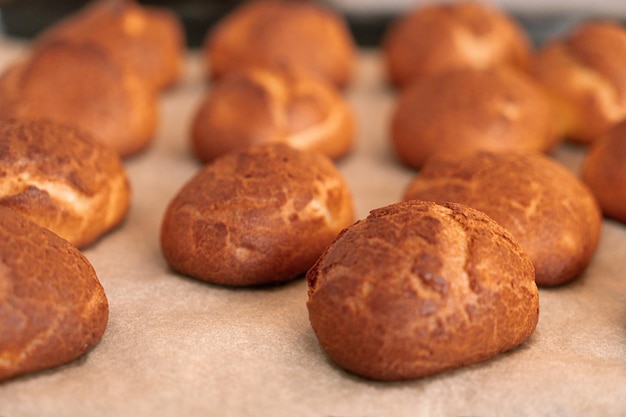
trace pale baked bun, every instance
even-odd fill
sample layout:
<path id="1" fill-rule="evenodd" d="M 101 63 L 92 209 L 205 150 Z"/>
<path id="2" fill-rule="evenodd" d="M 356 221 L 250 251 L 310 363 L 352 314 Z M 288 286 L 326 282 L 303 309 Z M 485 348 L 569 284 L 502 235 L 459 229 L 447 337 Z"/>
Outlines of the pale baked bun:
<path id="1" fill-rule="evenodd" d="M 0 119 L 46 119 L 62 124 L 73 126 L 85 132 L 97 142 L 113 148 L 123 158 L 142 152 L 151 144 L 157 127 L 158 103 L 156 93 L 135 75 L 114 63 L 105 52 L 93 45 L 64 42 L 55 42 L 35 51 L 7 68 L 0 78 Z"/>
<path id="2" fill-rule="evenodd" d="M 581 24 L 563 37 L 549 42 L 541 48 L 536 57 L 534 67 L 534 75 L 547 89 L 551 94 L 567 132 L 567 137 L 574 142 L 588 144 L 601 135 L 613 125 L 626 117 L 626 63 L 622 57 L 626 55 L 626 30 L 620 24 L 608 21 L 588 21 Z"/>
<path id="3" fill-rule="evenodd" d="M 626 120 L 612 127 L 608 132 L 594 142 L 585 156 L 582 171 L 582 179 L 592 191 L 605 216 L 626 224 Z"/>
<path id="4" fill-rule="evenodd" d="M 207 35 L 204 48 L 210 77 L 219 78 L 232 71 L 251 66 L 260 66 L 272 68 L 281 67 L 285 65 L 301 67 L 339 87 L 347 85 L 352 75 L 355 64 L 355 45 L 347 25 L 341 16 L 319 3 L 307 1 L 272 0 L 254 0 L 242 4 L 223 19 Z"/>
<path id="5" fill-rule="evenodd" d="M 402 87 L 414 80 L 430 76 L 448 70 L 466 68 L 483 68 L 504 65 L 524 70 L 529 68 L 532 52 L 531 44 L 526 34 L 517 22 L 502 11 L 484 3 L 472 1 L 424 4 L 418 6 L 404 14 L 391 24 L 384 37 L 382 45 L 383 57 L 389 81 L 397 87 Z"/>
<path id="6" fill-rule="evenodd" d="M 0 155 L 0 206 L 9 207 L 41 226 L 49 229 L 80 248 L 86 247 L 122 222 L 126 215 L 130 204 L 130 190 L 127 175 L 118 155 L 109 148 L 96 144 L 80 132 L 72 128 L 45 121 L 10 121 L 0 121 L 0 140 L 2 151 Z"/>
<path id="7" fill-rule="evenodd" d="M 467 205 L 482 211 L 511 232 L 533 262 L 536 272 L 536 283 L 541 286 L 552 286 L 565 283 L 577 277 L 588 265 L 597 247 L 601 232 L 602 220 L 599 208 L 589 189 L 571 172 L 556 161 L 540 154 L 478 152 L 464 157 L 440 156 L 429 159 L 420 172 L 406 188 L 404 199 L 432 200 L 437 202 L 452 201 Z"/>
<path id="8" fill-rule="evenodd" d="M 330 159 L 318 153 L 301 151 L 284 144 L 271 144 L 233 150 L 207 165 L 185 184 L 169 204 L 162 223 L 161 243 L 164 256 L 174 270 L 186 275 L 213 283 L 234 286 L 257 285 L 289 281 L 306 272 L 325 248 L 343 228 L 352 223 L 354 215 L 350 191 L 346 183 Z"/>
<path id="9" fill-rule="evenodd" d="M 75 247 L 52 232 L 40 227 L 8 208 L 0 207 L 0 307 L 0 381 L 28 373 L 55 367 L 68 363 L 84 354 L 96 345 L 104 334 L 108 320 L 108 302 L 104 291 L 91 264 Z"/>
<path id="10" fill-rule="evenodd" d="M 391 120 L 391 140 L 396 156 L 405 164 L 418 169 L 434 153 L 462 153 L 482 149 L 497 151 L 519 151 L 548 152 L 559 142 L 562 133 L 556 120 L 548 96 L 531 78 L 517 71 L 502 67 L 486 69 L 467 69 L 445 72 L 426 79 L 418 80 L 403 90 L 396 101 Z"/>
<path id="11" fill-rule="evenodd" d="M 305 72 L 291 69 L 269 70 L 258 68 L 249 69 L 229 74 L 212 86 L 196 111 L 192 124 L 192 147 L 195 154 L 202 161 L 209 161 L 236 147 L 281 142 L 298 149 L 318 151 L 333 159 L 345 156 L 352 148 L 356 129 L 355 116 L 347 102 L 332 85 Z"/>
<path id="12" fill-rule="evenodd" d="M 510 233 L 479 211 L 457 204 L 438 205 L 430 202 L 411 201 L 396 204 L 372 211 L 369 216 L 344 230 L 307 273 L 309 318 L 313 329 L 327 355 L 341 367 L 363 377 L 379 380 L 399 380 L 417 378 L 482 361 L 520 345 L 532 334 L 538 321 L 539 301 L 532 263 Z"/>
<path id="13" fill-rule="evenodd" d="M 171 86 L 177 82 L 181 76 L 185 41 L 182 24 L 173 12 L 165 8 L 143 5 L 131 0 L 99 0 L 89 3 L 82 9 L 51 27 L 36 38 L 33 47 L 38 47 L 59 40 L 93 44 L 103 49 L 120 65 L 126 66 L 155 89 L 160 90 Z"/>

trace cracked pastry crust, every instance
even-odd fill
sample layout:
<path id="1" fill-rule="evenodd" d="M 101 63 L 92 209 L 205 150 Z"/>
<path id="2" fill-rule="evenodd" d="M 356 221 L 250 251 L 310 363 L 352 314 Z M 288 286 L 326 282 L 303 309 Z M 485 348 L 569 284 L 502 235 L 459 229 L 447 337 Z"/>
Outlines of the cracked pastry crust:
<path id="1" fill-rule="evenodd" d="M 0 205 L 11 208 L 37 224 L 53 231 L 79 248 L 86 247 L 124 220 L 130 204 L 130 188 L 126 172 L 118 155 L 110 149 L 92 142 L 83 134 L 73 128 L 45 121 L 27 121 L 10 120 L 0 122 Z"/>
<path id="2" fill-rule="evenodd" d="M 478 152 L 464 157 L 439 156 L 429 159 L 418 175 L 408 185 L 403 196 L 404 200 L 419 199 L 439 202 L 452 201 L 470 206 L 485 213 L 512 233 L 533 262 L 536 272 L 536 283 L 541 286 L 551 286 L 565 283 L 577 277 L 587 266 L 596 250 L 601 235 L 602 221 L 600 210 L 590 190 L 572 173 L 557 162 L 542 154 Z"/>
<path id="3" fill-rule="evenodd" d="M 405 87 L 412 81 L 450 70 L 466 68 L 474 68 L 478 69 L 504 65 L 526 70 L 530 67 L 532 50 L 530 42 L 522 28 L 506 14 L 497 9 L 477 1 L 462 1 L 448 4 L 437 4 L 421 5 L 392 23 L 383 40 L 383 55 L 389 80 L 397 87 Z"/>
<path id="4" fill-rule="evenodd" d="M 99 342 L 106 328 L 108 319 L 108 302 L 104 291 L 89 261 L 72 245 L 52 232 L 40 227 L 8 208 L 0 206 L 0 381 L 28 373 L 63 365 L 83 355 Z"/>
<path id="5" fill-rule="evenodd" d="M 104 51 L 94 45 L 57 41 L 35 50 L 19 61 L 8 67 L 0 77 L 0 118 L 5 119 L 11 118 L 36 120 L 43 119 L 76 127 L 90 135 L 94 141 L 113 148 L 121 157 L 127 157 L 141 152 L 151 144 L 157 126 L 158 106 L 156 93 L 137 76 L 114 63 Z"/>
<path id="6" fill-rule="evenodd" d="M 400 380 L 417 378 L 485 360 L 519 345 L 529 338 L 537 323 L 539 311 L 538 294 L 532 263 L 511 234 L 481 212 L 459 204 L 449 203 L 440 205 L 422 201 L 409 201 L 395 204 L 372 211 L 368 217 L 345 229 L 327 249 L 307 274 L 309 318 L 314 331 L 324 350 L 337 365 L 357 375 L 376 380 Z"/>
<path id="7" fill-rule="evenodd" d="M 276 142 L 284 142 L 297 149 L 318 151 L 333 159 L 345 156 L 352 148 L 356 129 L 355 116 L 345 99 L 329 84 L 304 72 L 293 69 L 270 70 L 254 68 L 228 75 L 218 82 L 207 94 L 197 110 L 192 123 L 191 139 L 194 153 L 203 162 L 209 161 L 236 147 Z"/>
<path id="8" fill-rule="evenodd" d="M 346 183 L 329 158 L 320 154 L 296 150 L 285 144 L 271 144 L 233 150 L 207 165 L 185 184 L 169 204 L 162 223 L 161 244 L 164 256 L 174 270 L 192 277 L 214 283 L 233 286 L 257 285 L 288 281 L 305 272 L 312 265 L 323 250 L 343 228 L 352 223 L 354 215 L 350 192 Z"/>
<path id="9" fill-rule="evenodd" d="M 304 69 L 338 87 L 344 87 L 349 83 L 355 63 L 356 48 L 347 25 L 341 16 L 315 2 L 279 0 L 254 0 L 240 6 L 218 23 L 205 39 L 204 54 L 209 65 L 207 69 L 211 78 L 220 78 L 228 73 L 242 68 L 253 67 L 279 68 L 285 65 Z"/>
<path id="10" fill-rule="evenodd" d="M 184 49 L 184 33 L 182 25 L 174 13 L 166 8 L 143 5 L 133 1 L 111 0 L 97 0 L 47 30 L 36 38 L 33 47 L 38 48 L 60 40 L 92 44 L 102 48 L 115 62 L 128 68 L 154 89 L 161 90 L 175 84 L 181 75 Z"/>
<path id="11" fill-rule="evenodd" d="M 626 53 L 626 30 L 618 23 L 602 20 L 583 22 L 564 37 L 549 42 L 540 49 L 534 61 L 533 74 L 538 81 L 543 84 L 551 95 L 569 140 L 583 144 L 589 144 L 626 116 L 626 64 L 622 58 Z"/>

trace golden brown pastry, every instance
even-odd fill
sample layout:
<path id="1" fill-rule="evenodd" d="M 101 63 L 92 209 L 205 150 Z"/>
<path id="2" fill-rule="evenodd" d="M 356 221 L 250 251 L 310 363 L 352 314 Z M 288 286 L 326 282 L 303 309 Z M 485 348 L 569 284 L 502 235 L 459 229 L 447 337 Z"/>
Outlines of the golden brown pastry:
<path id="1" fill-rule="evenodd" d="M 615 219 L 626 224 L 626 120 L 612 127 L 604 136 L 593 142 L 584 160 L 582 171 L 582 179 L 592 191 L 605 216 Z"/>
<path id="2" fill-rule="evenodd" d="M 626 53 L 626 31 L 620 24 L 607 21 L 586 21 L 562 38 L 553 40 L 542 47 L 535 60 L 534 73 L 538 81 L 543 83 L 552 96 L 566 130 L 567 136 L 572 141 L 584 144 L 588 144 L 626 116 L 626 63 L 622 58 Z"/>
<path id="3" fill-rule="evenodd" d="M 355 56 L 355 45 L 347 26 L 342 17 L 318 3 L 307 1 L 269 0 L 254 0 L 241 5 L 227 16 L 212 30 L 207 34 L 204 47 L 209 73 L 212 78 L 218 78 L 230 72 L 251 66 L 259 66 L 272 68 L 281 67 L 285 65 L 301 67 L 337 86 L 342 87 L 348 84 L 353 71 Z"/>
<path id="4" fill-rule="evenodd" d="M 318 153 L 301 151 L 284 144 L 269 144 L 233 150 L 207 165 L 185 184 L 170 203 L 164 216 L 161 232 L 161 243 L 164 256 L 174 270 L 198 279 L 218 284 L 234 286 L 258 285 L 292 280 L 307 270 L 341 229 L 352 223 L 354 215 L 350 192 L 346 183 L 330 159 Z"/>
<path id="5" fill-rule="evenodd" d="M 591 192 L 576 176 L 559 163 L 541 154 L 478 152 L 464 157 L 438 156 L 429 159 L 405 191 L 404 200 L 419 199 L 439 202 L 452 201 L 467 205 L 482 211 L 511 232 L 533 262 L 536 272 L 536 281 L 539 286 L 554 286 L 570 281 L 580 274 L 587 266 L 596 250 L 601 233 L 602 221 L 600 211 Z"/>
<path id="6" fill-rule="evenodd" d="M 92 45 L 57 42 L 35 51 L 6 69 L 0 78 L 0 119 L 46 119 L 59 123 L 74 126 L 91 136 L 94 141 L 112 147 L 121 157 L 127 157 L 145 150 L 150 144 L 156 131 L 158 112 L 157 94 L 134 74 L 118 66 L 100 49 Z"/>
<path id="7" fill-rule="evenodd" d="M 184 47 L 184 33 L 182 25 L 175 14 L 168 9 L 159 7 L 143 5 L 131 0 L 97 0 L 87 4 L 87 6 L 48 29 L 36 39 L 34 47 L 39 47 L 48 43 L 60 40 L 93 44 L 105 50 L 118 64 L 128 67 L 157 91 L 171 86 L 179 80 L 182 70 Z"/>
<path id="8" fill-rule="evenodd" d="M 227 75 L 210 89 L 197 110 L 192 123 L 192 144 L 195 155 L 204 162 L 209 161 L 236 147 L 268 143 L 284 142 L 298 149 L 318 151 L 333 159 L 341 158 L 351 150 L 355 134 L 355 117 L 346 100 L 329 84 L 305 72 L 285 69 L 272 71 L 259 68 L 251 68 Z"/>
<path id="9" fill-rule="evenodd" d="M 501 11 L 486 4 L 474 1 L 460 1 L 460 2 L 420 5 L 397 19 L 389 28 L 383 39 L 382 50 L 388 78 L 397 87 L 405 86 L 414 79 L 419 79 L 452 69 L 471 68 L 485 68 L 493 66 L 506 65 L 525 70 L 529 67 L 532 51 L 530 42 L 522 28 L 511 18 Z"/>
<path id="10" fill-rule="evenodd" d="M 450 203 L 439 205 L 430 202 L 412 201 L 399 203 L 372 211 L 369 216 L 344 230 L 307 273 L 309 318 L 313 329 L 327 355 L 341 367 L 363 377 L 379 380 L 399 380 L 417 378 L 485 360 L 523 343 L 535 329 L 539 312 L 538 294 L 531 262 L 511 234 L 481 212 L 459 204 Z"/>
<path id="11" fill-rule="evenodd" d="M 562 136 L 559 126 L 555 119 L 549 98 L 539 86 L 524 74 L 504 67 L 486 69 L 466 69 L 446 72 L 423 80 L 418 80 L 401 92 L 393 110 L 391 124 L 391 139 L 396 155 L 405 164 L 418 169 L 432 155 L 438 153 L 460 153 L 481 149 L 497 151 L 522 151 L 545 152 L 553 148 Z"/>
<path id="12" fill-rule="evenodd" d="M 75 247 L 49 230 L 40 227 L 8 208 L 0 207 L 0 307 L 0 381 L 28 373 L 63 365 L 86 353 L 100 341 L 108 323 L 108 302 L 104 291 L 91 264 Z"/>
<path id="13" fill-rule="evenodd" d="M 87 246 L 122 222 L 126 215 L 130 202 L 130 192 L 128 178 L 118 155 L 109 148 L 96 144 L 80 132 L 72 128 L 45 121 L 24 121 L 10 120 L 0 122 L 0 206 L 9 207 L 41 226 L 50 229 L 79 248 Z"/>

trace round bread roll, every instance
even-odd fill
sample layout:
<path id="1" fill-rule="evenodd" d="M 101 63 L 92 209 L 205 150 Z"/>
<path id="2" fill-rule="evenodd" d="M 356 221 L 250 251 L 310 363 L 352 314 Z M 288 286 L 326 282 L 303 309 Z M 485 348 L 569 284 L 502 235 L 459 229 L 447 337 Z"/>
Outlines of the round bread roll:
<path id="1" fill-rule="evenodd" d="M 189 276 L 213 283 L 232 286 L 257 285 L 289 281 L 306 272 L 325 248 L 343 228 L 352 223 L 354 215 L 350 192 L 346 183 L 331 161 L 321 154 L 297 150 L 285 144 L 269 144 L 235 150 L 217 159 L 203 168 L 184 186 L 170 203 L 164 216 L 161 232 L 161 243 L 164 256 L 174 270 Z"/>
<path id="2" fill-rule="evenodd" d="M 602 224 L 601 213 L 591 192 L 576 176 L 559 163 L 541 154 L 478 152 L 472 155 L 458 156 L 437 156 L 429 159 L 420 172 L 406 188 L 404 199 L 428 200 L 437 202 L 452 201 L 470 206 L 483 212 L 510 231 L 531 259 L 536 270 L 536 281 L 539 286 L 554 286 L 570 281 L 581 273 L 589 263 L 598 245 Z"/>
<path id="3" fill-rule="evenodd" d="M 369 216 L 344 230 L 307 273 L 309 318 L 313 329 L 326 353 L 339 366 L 357 375 L 376 380 L 400 380 L 417 378 L 482 361 L 521 344 L 532 334 L 538 321 L 539 307 L 538 291 L 534 281 L 533 266 L 519 245 L 507 231 L 481 212 L 462 205 L 449 203 L 441 205 L 428 202 L 413 201 L 399 203 L 372 211 Z"/>
<path id="4" fill-rule="evenodd" d="M 192 146 L 197 157 L 205 163 L 237 147 L 268 143 L 283 142 L 298 149 L 318 151 L 333 159 L 346 155 L 352 148 L 356 128 L 354 115 L 346 100 L 329 84 L 302 71 L 286 70 L 273 71 L 257 68 L 250 69 L 228 75 L 210 89 L 198 109 L 192 124 Z"/>
<path id="5" fill-rule="evenodd" d="M 36 38 L 34 48 L 60 40 L 94 44 L 106 51 L 118 64 L 128 67 L 153 88 L 159 90 L 171 86 L 177 82 L 182 71 L 184 44 L 184 33 L 182 25 L 174 13 L 165 8 L 141 5 L 131 0 L 100 0 L 90 3 L 82 9 L 53 26 Z"/>
<path id="6" fill-rule="evenodd" d="M 86 247 L 119 224 L 125 218 L 130 202 L 130 192 L 128 178 L 118 155 L 109 148 L 97 144 L 75 129 L 45 121 L 25 121 L 9 120 L 0 122 L 0 206 L 9 207 L 41 226 L 51 230 L 79 248 Z"/>
<path id="7" fill-rule="evenodd" d="M 140 78 L 118 66 L 100 49 L 92 45 L 64 42 L 58 41 L 36 51 L 9 67 L 0 78 L 0 119 L 44 119 L 76 127 L 85 132 L 97 142 L 112 147 L 123 158 L 144 151 L 150 144 L 156 131 L 158 107 L 157 96 Z"/>
<path id="8" fill-rule="evenodd" d="M 555 119 L 549 98 L 539 86 L 524 74 L 503 67 L 479 70 L 469 69 L 445 72 L 427 79 L 418 80 L 401 92 L 393 111 L 391 123 L 391 141 L 397 156 L 404 164 L 416 168 L 420 168 L 427 158 L 436 153 L 461 153 L 482 149 L 497 151 L 521 151 L 544 152 L 551 150 L 561 139 L 561 131 Z"/>
<path id="9" fill-rule="evenodd" d="M 582 171 L 582 178 L 594 195 L 604 215 L 622 222 L 626 223 L 626 176 L 626 120 L 619 123 L 612 128 L 601 138 L 592 144 L 584 160 Z"/>
<path id="10" fill-rule="evenodd" d="M 218 78 L 232 71 L 251 66 L 259 66 L 273 68 L 285 66 L 298 66 L 338 87 L 342 87 L 348 84 L 353 71 L 356 47 L 346 24 L 341 16 L 317 3 L 306 1 L 272 0 L 257 0 L 244 3 L 224 18 L 206 37 L 204 50 L 208 65 L 209 75 L 213 78 Z"/>
<path id="11" fill-rule="evenodd" d="M 626 31 L 621 25 L 607 21 L 589 21 L 578 26 L 564 37 L 548 43 L 542 47 L 536 57 L 534 68 L 534 73 L 538 81 L 546 86 L 553 99 L 565 126 L 568 139 L 581 144 L 589 144 L 613 125 L 626 117 L 626 64 L 622 57 L 626 54 Z"/>
<path id="12" fill-rule="evenodd" d="M 397 87 L 407 86 L 411 81 L 454 69 L 469 68 L 485 68 L 494 66 L 505 65 L 527 70 L 530 65 L 532 50 L 530 42 L 522 28 L 512 19 L 500 10 L 480 2 L 469 1 L 451 3 L 419 5 L 393 22 L 383 38 L 382 50 L 389 80 Z"/>
<path id="13" fill-rule="evenodd" d="M 105 331 L 108 320 L 108 302 L 104 291 L 91 264 L 75 247 L 55 234 L 29 221 L 12 210 L 5 207 L 0 208 L 0 328 L 0 381 L 28 373 L 63 365 L 86 353 L 99 342 Z"/>

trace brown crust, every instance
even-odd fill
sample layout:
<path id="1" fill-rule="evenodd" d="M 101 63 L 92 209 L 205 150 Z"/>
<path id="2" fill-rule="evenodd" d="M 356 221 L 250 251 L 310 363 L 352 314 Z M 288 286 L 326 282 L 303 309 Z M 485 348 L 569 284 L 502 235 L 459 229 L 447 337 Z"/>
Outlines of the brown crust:
<path id="1" fill-rule="evenodd" d="M 275 142 L 283 142 L 299 149 L 318 151 L 333 159 L 337 159 L 346 155 L 352 147 L 356 129 L 354 115 L 344 98 L 330 85 L 301 71 L 289 70 L 271 71 L 258 68 L 252 68 L 225 77 L 211 88 L 197 110 L 192 123 L 192 143 L 194 152 L 201 161 L 209 161 L 236 147 Z"/>
<path id="2" fill-rule="evenodd" d="M 108 55 L 94 45 L 56 42 L 34 51 L 22 60 L 13 64 L 0 76 L 0 118 L 35 119 L 46 119 L 63 124 L 74 126 L 87 133 L 96 141 L 113 148 L 124 158 L 146 149 L 151 142 L 156 130 L 158 107 L 157 98 L 154 92 L 134 74 L 124 70 L 109 59 Z"/>
<path id="3" fill-rule="evenodd" d="M 101 339 L 108 322 L 108 303 L 103 289 L 89 261 L 65 240 L 27 220 L 12 210 L 0 206 L 0 307 L 0 321 L 2 328 L 0 335 L 0 381 L 27 373 L 59 366 L 73 360 L 87 352 Z"/>
<path id="4" fill-rule="evenodd" d="M 626 65 L 621 58 L 626 54 L 626 31 L 621 25 L 608 21 L 587 21 L 576 28 L 566 36 L 548 43 L 539 52 L 535 60 L 533 72 L 536 78 L 549 90 L 566 126 L 568 138 L 576 142 L 587 144 L 592 142 L 614 124 L 626 116 Z"/>
<path id="5" fill-rule="evenodd" d="M 423 167 L 418 176 L 408 185 L 404 196 L 404 200 L 417 199 L 435 201 L 454 201 L 481 210 L 510 231 L 527 253 L 535 266 L 537 284 L 541 286 L 558 285 L 572 280 L 584 270 L 595 252 L 600 238 L 602 222 L 600 211 L 589 189 L 569 171 L 558 163 L 541 154 L 499 153 L 480 152 L 459 158 L 441 156 L 430 159 Z"/>
<path id="6" fill-rule="evenodd" d="M 533 267 L 526 255 L 508 232 L 482 213 L 458 204 L 437 204 L 410 200 L 373 211 L 369 217 L 347 228 L 324 253 L 308 273 L 309 297 L 307 305 L 312 326 L 324 350 L 340 366 L 358 375 L 379 380 L 395 380 L 417 378 L 481 361 L 521 344 L 529 337 L 537 324 L 539 307 Z"/>
<path id="7" fill-rule="evenodd" d="M 296 150 L 284 144 L 270 144 L 236 150 L 224 155 L 203 168 L 184 186 L 170 203 L 164 217 L 161 232 L 161 242 L 164 256 L 174 269 L 184 274 L 213 283 L 236 286 L 257 285 L 290 280 L 305 272 L 341 229 L 352 223 L 354 215 L 350 192 L 345 182 L 330 160 L 320 154 Z"/>
<path id="8" fill-rule="evenodd" d="M 209 64 L 208 70 L 212 78 L 219 78 L 232 71 L 251 66 L 275 68 L 285 65 L 301 67 L 337 86 L 342 87 L 348 84 L 353 71 L 355 56 L 355 45 L 347 26 L 341 16 L 315 2 L 275 0 L 257 0 L 244 3 L 225 18 L 207 35 L 204 48 L 205 56 Z"/>
<path id="9" fill-rule="evenodd" d="M 73 128 L 44 121 L 22 121 L 11 120 L 0 123 L 0 206 L 10 207 L 32 221 L 55 232 L 78 247 L 85 247 L 116 226 L 125 218 L 130 202 L 130 192 L 128 178 L 118 155 L 108 148 L 94 143 Z"/>
<path id="10" fill-rule="evenodd" d="M 417 169 L 434 153 L 457 153 L 483 149 L 502 151 L 506 150 L 544 152 L 553 148 L 561 137 L 558 123 L 556 122 L 549 98 L 541 88 L 527 76 L 519 72 L 502 67 L 481 70 L 467 69 L 443 73 L 414 83 L 402 91 L 393 110 L 391 122 L 391 138 L 396 154 L 402 162 Z"/>
<path id="11" fill-rule="evenodd" d="M 603 137 L 593 143 L 584 160 L 582 172 L 582 178 L 591 190 L 599 204 L 604 215 L 622 222 L 626 223 L 626 184 L 626 120 L 612 127 Z"/>
<path id="12" fill-rule="evenodd" d="M 172 86 L 177 82 L 182 72 L 182 67 L 184 48 L 184 34 L 182 25 L 174 13 L 168 9 L 142 5 L 133 1 L 107 0 L 100 0 L 88 4 L 83 9 L 63 20 L 46 31 L 37 38 L 33 46 L 35 48 L 60 40 L 93 44 L 105 50 L 119 65 L 123 65 L 136 72 L 137 76 L 148 82 L 150 86 L 158 90 Z"/>
<path id="13" fill-rule="evenodd" d="M 526 70 L 529 66 L 532 52 L 530 43 L 525 33 L 514 20 L 499 10 L 479 2 L 463 1 L 447 4 L 434 4 L 420 5 L 396 20 L 390 27 L 383 40 L 383 54 L 389 79 L 397 87 L 404 87 L 411 81 L 452 69 L 469 68 L 485 68 L 493 66 L 506 65 Z"/>

